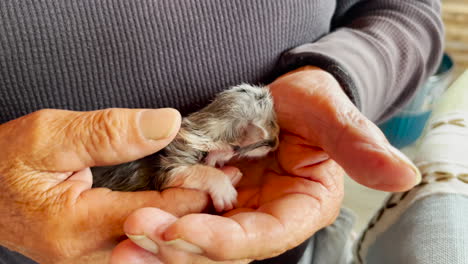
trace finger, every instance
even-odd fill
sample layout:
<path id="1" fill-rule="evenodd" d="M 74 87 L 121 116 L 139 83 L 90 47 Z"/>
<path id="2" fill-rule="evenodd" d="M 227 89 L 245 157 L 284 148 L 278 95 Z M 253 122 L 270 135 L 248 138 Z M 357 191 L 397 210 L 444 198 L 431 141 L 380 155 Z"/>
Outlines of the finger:
<path id="1" fill-rule="evenodd" d="M 209 201 L 207 194 L 200 191 L 176 188 L 168 189 L 161 192 L 150 191 L 140 192 L 113 192 L 104 188 L 97 188 L 82 192 L 75 192 L 78 196 L 75 205 L 77 212 L 83 212 L 87 214 L 87 221 L 96 227 L 99 227 L 97 232 L 101 232 L 102 236 L 111 239 L 115 239 L 123 235 L 122 227 L 127 217 L 133 212 L 138 209 L 146 207 L 157 207 L 174 215 L 179 216 L 191 213 L 200 212 L 206 207 Z"/>
<path id="2" fill-rule="evenodd" d="M 178 250 L 168 245 L 163 241 L 162 236 L 166 228 L 177 220 L 175 216 L 168 213 L 157 208 L 142 208 L 131 214 L 126 221 L 124 226 L 124 230 L 127 235 L 135 244 L 157 256 L 159 260 L 167 264 L 190 263 L 207 263 L 205 262 L 198 262 L 201 258 L 201 256 L 194 255 L 189 252 Z"/>
<path id="3" fill-rule="evenodd" d="M 330 157 L 338 162 L 354 180 L 368 187 L 381 190 L 394 192 L 407 190 L 420 182 L 421 176 L 417 168 L 405 155 L 395 148 L 387 141 L 382 133 L 377 126 L 364 117 L 357 109 L 353 109 L 341 116 L 341 121 L 335 129 L 329 134 L 333 135 L 327 139 L 323 139 L 323 147 Z"/>
<path id="4" fill-rule="evenodd" d="M 230 260 L 239 258 L 250 259 L 261 259 L 275 256 L 301 243 L 319 229 L 331 223 L 338 213 L 340 198 L 339 190 L 330 191 L 317 182 L 309 181 L 313 185 L 303 189 L 297 189 L 295 193 L 291 190 L 285 190 L 289 193 L 262 205 L 254 212 L 243 212 L 225 217 L 202 214 L 193 214 L 184 216 L 171 225 L 164 233 L 164 239 L 171 242 L 172 246 L 183 249 L 184 247 L 200 249 L 203 255 L 215 260 Z M 297 178 L 297 181 L 303 182 L 303 178 Z M 333 167 L 331 173 L 338 167 Z M 320 174 L 324 172 L 315 171 Z"/>
<path id="5" fill-rule="evenodd" d="M 209 264 L 222 263 L 220 262 L 215 262 L 209 259 L 199 255 L 201 252 L 198 248 L 192 247 L 188 244 L 184 244 L 179 241 L 167 243 L 163 238 L 164 231 L 172 224 L 177 221 L 177 218 L 168 213 L 156 208 L 143 208 L 136 211 L 130 215 L 124 225 L 124 229 L 129 238 L 136 244 L 146 249 L 154 254 L 165 263 L 198 263 Z M 235 261 L 221 262 L 227 264 L 243 264 L 251 262 L 248 260 L 239 259 Z M 133 253 L 128 251 L 128 254 L 136 255 L 138 251 Z"/>
<path id="6" fill-rule="evenodd" d="M 60 110 L 42 110 L 12 121 L 1 127 L 0 134 L 6 137 L 0 141 L 0 147 L 15 148 L 15 153 L 31 167 L 51 171 L 78 171 L 87 167 L 112 165 L 137 159 L 155 152 L 167 145 L 173 138 L 179 129 L 181 117 L 175 109 L 154 109 L 150 110 L 136 109 L 107 109 L 98 111 L 84 112 L 79 112 Z M 17 148 L 27 144 L 27 151 L 18 154 Z M 13 141 L 4 141 L 9 138 Z"/>
<path id="7" fill-rule="evenodd" d="M 137 264 L 164 264 L 155 254 L 140 247 L 134 243 L 130 240 L 126 240 L 122 242 L 113 250 L 110 261 L 110 264 L 130 264 L 128 263 Z"/>
<path id="8" fill-rule="evenodd" d="M 276 204 L 274 209 L 263 207 L 264 212 L 260 211 L 240 213 L 227 218 L 213 215 L 194 214 L 183 217 L 167 230 L 164 238 L 169 241 L 170 245 L 177 248 L 188 252 L 202 254 L 212 259 L 220 261 L 225 260 L 234 260 L 239 258 L 258 259 L 273 257 L 282 253 L 289 248 L 295 247 L 314 233 L 312 232 L 303 232 L 303 230 L 317 230 L 322 227 L 317 224 L 322 223 L 318 216 L 318 201 L 300 194 L 289 196 Z M 289 214 L 292 219 L 286 219 L 270 214 L 272 210 L 277 211 L 281 214 Z M 302 221 L 294 221 L 299 216 Z M 295 212 L 298 208 L 301 212 Z M 299 234 L 296 230 L 302 230 Z M 301 209 L 296 207 L 301 205 Z"/>
<path id="9" fill-rule="evenodd" d="M 293 73 L 274 82 L 270 87 L 275 100 L 275 106 L 278 116 L 278 121 L 282 129 L 295 133 L 315 142 L 343 167 L 350 176 L 360 183 L 372 188 L 388 191 L 401 191 L 409 189 L 419 182 L 421 177 L 418 171 L 411 161 L 400 152 L 390 145 L 378 127 L 360 113 L 343 91 L 334 77 L 319 69 L 307 70 L 307 74 Z M 303 103 L 298 105 L 297 100 L 313 103 L 313 107 L 303 107 Z"/>
<path id="10" fill-rule="evenodd" d="M 224 262 L 215 262 L 208 259 L 197 256 L 189 256 L 186 254 L 181 254 L 180 252 L 176 252 L 176 250 L 169 250 L 172 255 L 164 254 L 168 251 L 167 247 L 162 250 L 164 255 L 166 255 L 167 260 L 161 260 L 162 256 L 156 255 L 138 246 L 130 240 L 126 240 L 121 243 L 113 250 L 109 264 L 179 264 L 187 263 L 194 264 L 246 264 L 251 262 L 251 260 L 244 260 Z"/>

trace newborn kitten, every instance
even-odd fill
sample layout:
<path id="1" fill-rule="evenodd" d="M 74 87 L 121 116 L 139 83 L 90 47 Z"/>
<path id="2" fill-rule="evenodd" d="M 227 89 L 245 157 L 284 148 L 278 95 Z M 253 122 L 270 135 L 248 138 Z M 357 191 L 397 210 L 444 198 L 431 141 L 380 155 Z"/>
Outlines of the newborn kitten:
<path id="1" fill-rule="evenodd" d="M 208 192 L 212 198 L 215 209 L 219 211 L 232 209 L 237 198 L 237 194 L 230 177 L 218 168 L 222 168 L 224 164 L 233 158 L 261 158 L 278 147 L 278 137 L 279 131 L 273 106 L 273 100 L 267 87 L 260 87 L 243 84 L 220 93 L 211 104 L 183 119 L 179 133 L 173 141 L 163 150 L 139 160 L 115 166 L 100 174 L 94 169 L 94 182 L 93 187 L 105 187 L 118 191 L 161 190 L 171 187 L 180 187 L 196 189 Z M 232 178 L 240 179 L 242 173 L 238 172 Z"/>

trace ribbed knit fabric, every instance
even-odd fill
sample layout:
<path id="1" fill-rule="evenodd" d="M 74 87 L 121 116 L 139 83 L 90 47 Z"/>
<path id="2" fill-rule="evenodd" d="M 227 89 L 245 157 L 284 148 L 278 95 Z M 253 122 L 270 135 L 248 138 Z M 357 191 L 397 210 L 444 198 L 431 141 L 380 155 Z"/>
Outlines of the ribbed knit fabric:
<path id="1" fill-rule="evenodd" d="M 217 93 L 227 87 L 241 82 L 266 83 L 278 74 L 303 64 L 315 64 L 333 73 L 363 112 L 374 121 L 392 112 L 392 108 L 408 100 L 418 86 L 436 67 L 441 51 L 441 24 L 438 15 L 439 3 L 432 0 L 417 1 L 381 0 L 377 1 L 279 0 L 137 0 L 5 0 L 0 2 L 0 122 L 2 123 L 42 108 L 59 108 L 79 110 L 90 110 L 111 107 L 175 107 L 186 113 L 202 107 Z"/>
<path id="2" fill-rule="evenodd" d="M 140 0 L 136 1 L 122 0 L 7 0 L 0 3 L 0 120 L 4 122 L 41 108 L 59 108 L 87 110 L 111 107 L 152 107 L 173 106 L 186 113 L 204 105 L 217 93 L 231 85 L 247 82 L 255 83 L 267 81 L 282 52 L 301 44 L 314 40 L 327 33 L 335 5 L 324 1 L 258 0 L 254 1 L 236 0 Z"/>
<path id="3" fill-rule="evenodd" d="M 440 3 L 434 0 L 403 1 L 399 0 L 294 0 L 22 0 L 1 0 L 0 5 L 0 124 L 42 108 L 56 108 L 78 110 L 91 110 L 112 107 L 153 108 L 170 106 L 179 109 L 185 114 L 202 107 L 216 94 L 229 86 L 243 82 L 266 84 L 280 74 L 305 64 L 316 65 L 332 73 L 362 112 L 374 121 L 383 120 L 409 99 L 423 80 L 435 70 L 442 52 L 442 26 L 439 15 Z"/>

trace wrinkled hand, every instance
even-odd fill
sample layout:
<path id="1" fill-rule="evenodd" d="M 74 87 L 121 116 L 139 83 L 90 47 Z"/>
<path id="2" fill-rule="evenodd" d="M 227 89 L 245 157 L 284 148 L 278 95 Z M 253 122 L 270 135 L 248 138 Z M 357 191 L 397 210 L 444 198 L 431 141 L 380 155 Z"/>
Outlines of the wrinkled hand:
<path id="1" fill-rule="evenodd" d="M 262 259 L 272 257 L 298 245 L 321 228 L 331 223 L 338 214 L 343 195 L 343 167 L 349 175 L 361 183 L 372 188 L 389 191 L 403 191 L 415 185 L 420 177 L 412 163 L 389 144 L 378 128 L 358 111 L 332 76 L 319 68 L 307 67 L 281 77 L 270 85 L 282 134 L 279 150 L 273 155 L 261 160 L 244 162 L 240 166 L 245 176 L 237 187 L 239 194 L 237 208 L 221 216 L 202 214 L 192 214 L 178 218 L 158 209 L 146 208 L 137 211 L 129 217 L 125 224 L 125 231 L 135 243 L 126 240 L 119 245 L 113 253 L 112 263 L 211 263 L 215 261 L 228 261 L 222 263 L 246 263 L 253 259 Z M 136 243 L 147 250 L 137 247 Z"/>
<path id="2" fill-rule="evenodd" d="M 347 174 L 360 183 L 368 187 L 380 190 L 395 192 L 408 190 L 421 181 L 420 173 L 410 160 L 399 151 L 391 146 L 377 126 L 360 113 L 343 91 L 335 79 L 328 73 L 316 67 L 304 67 L 280 78 L 270 85 L 275 101 L 275 107 L 278 114 L 279 124 L 282 129 L 300 136 L 310 143 L 320 147 L 347 172 Z"/>
<path id="3" fill-rule="evenodd" d="M 277 255 L 301 243 L 315 232 L 325 226 L 331 224 L 338 214 L 343 195 L 343 170 L 321 150 L 292 135 L 284 135 L 281 141 L 279 151 L 265 159 L 237 164 L 245 174 L 237 188 L 239 194 L 237 208 L 221 216 L 205 214 L 191 214 L 178 218 L 156 208 L 141 209 L 132 214 L 126 222 L 124 229 L 135 244 L 128 240 L 121 243 L 114 251 L 111 263 L 213 263 L 213 261 L 230 261 L 225 263 L 247 263 L 252 259 L 263 259 Z M 148 250 L 139 249 L 135 243 Z"/>
<path id="4" fill-rule="evenodd" d="M 173 139 L 180 125 L 180 116 L 178 112 L 170 109 L 148 110 L 110 109 L 101 111 L 85 112 L 77 112 L 57 110 L 42 110 L 0 125 L 0 147 L 1 151 L 0 168 L 0 244 L 25 255 L 41 263 L 107 263 L 111 251 L 124 234 L 122 227 L 125 220 L 132 211 L 143 207 L 154 206 L 176 215 L 183 215 L 192 212 L 200 212 L 206 205 L 208 197 L 204 194 L 193 190 L 174 189 L 161 192 L 137 192 L 133 193 L 113 192 L 104 188 L 91 189 L 92 179 L 90 167 L 117 164 L 140 158 L 161 149 Z"/>

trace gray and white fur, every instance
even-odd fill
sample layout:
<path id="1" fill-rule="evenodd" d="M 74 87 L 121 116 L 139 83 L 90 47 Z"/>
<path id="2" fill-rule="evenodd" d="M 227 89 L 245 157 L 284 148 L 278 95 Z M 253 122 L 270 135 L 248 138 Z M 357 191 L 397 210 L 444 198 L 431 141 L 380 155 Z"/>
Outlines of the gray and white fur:
<path id="1" fill-rule="evenodd" d="M 232 175 L 225 174 L 220 168 L 233 158 L 258 158 L 263 157 L 278 146 L 279 129 L 274 110 L 273 100 L 268 88 L 242 84 L 220 93 L 209 105 L 197 112 L 191 114 L 182 120 L 181 128 L 175 139 L 163 150 L 139 160 L 107 168 L 103 174 L 93 170 L 94 178 L 94 187 L 104 187 L 120 191 L 161 190 L 171 187 L 177 187 L 192 188 L 206 191 L 210 194 L 217 211 L 229 210 L 233 208 L 237 195 L 233 184 L 239 180 L 242 175 L 239 170 Z"/>

